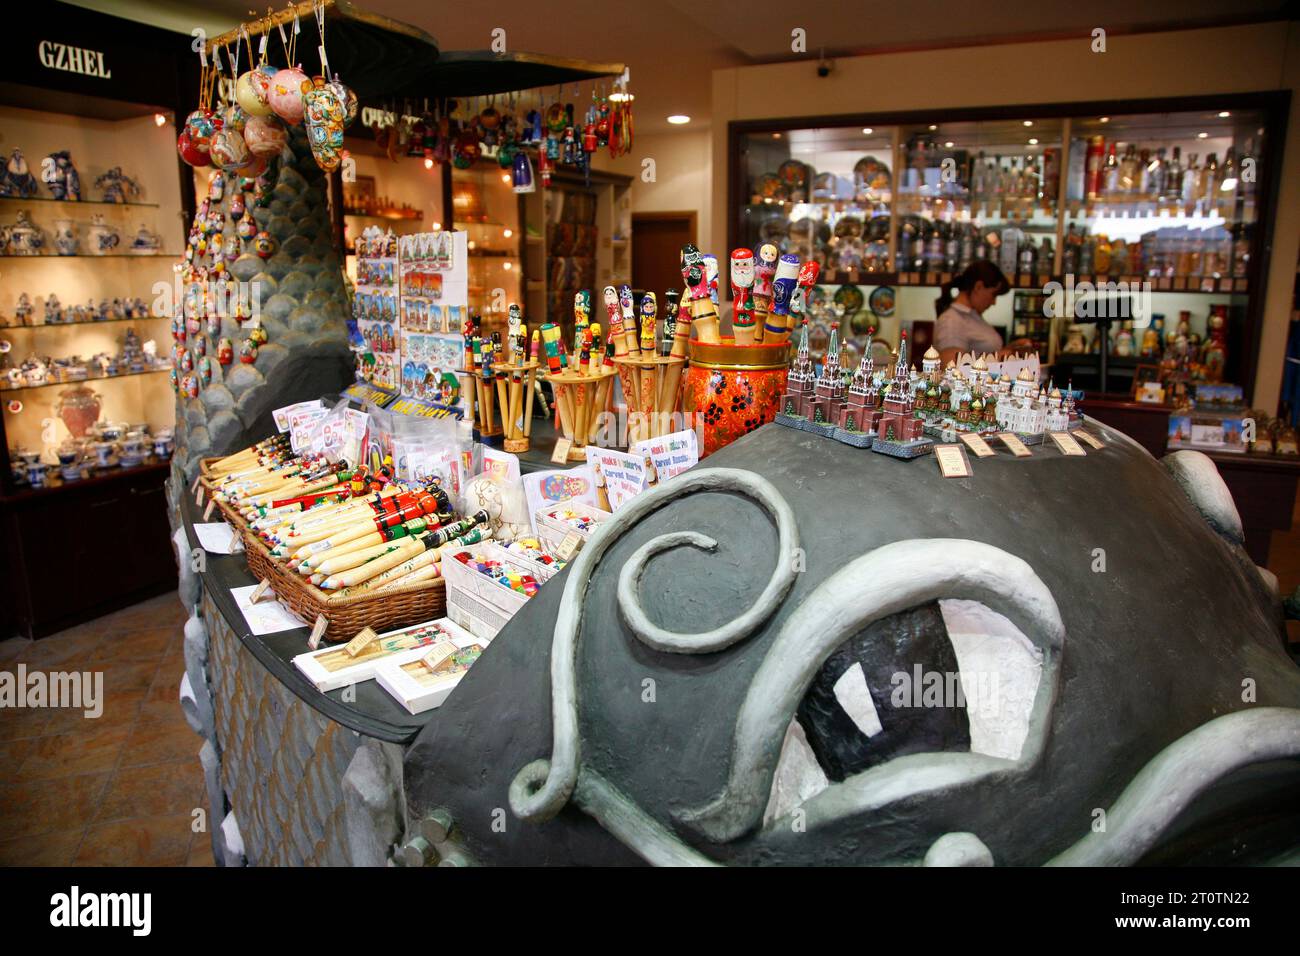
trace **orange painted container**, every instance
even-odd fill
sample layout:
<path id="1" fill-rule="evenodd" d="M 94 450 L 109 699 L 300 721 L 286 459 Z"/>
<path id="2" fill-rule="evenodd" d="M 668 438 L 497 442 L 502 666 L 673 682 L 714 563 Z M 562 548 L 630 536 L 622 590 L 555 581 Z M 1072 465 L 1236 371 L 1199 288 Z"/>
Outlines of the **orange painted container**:
<path id="1" fill-rule="evenodd" d="M 702 455 L 706 456 L 775 418 L 786 384 L 790 351 L 789 343 L 748 345 L 736 345 L 730 342 L 707 344 L 691 341 L 689 349 L 690 362 L 683 385 L 683 407 L 687 413 L 700 413 L 703 421 L 703 442 Z"/>

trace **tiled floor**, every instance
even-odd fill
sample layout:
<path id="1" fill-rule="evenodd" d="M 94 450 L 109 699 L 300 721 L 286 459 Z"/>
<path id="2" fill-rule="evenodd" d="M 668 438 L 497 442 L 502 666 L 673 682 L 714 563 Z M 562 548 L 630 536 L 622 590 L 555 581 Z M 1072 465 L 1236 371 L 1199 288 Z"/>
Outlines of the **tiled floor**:
<path id="1" fill-rule="evenodd" d="M 177 697 L 184 669 L 181 629 L 186 616 L 174 592 L 35 642 L 16 639 L 0 642 L 0 670 L 15 671 L 20 662 L 30 671 L 103 671 L 104 709 L 99 719 L 87 719 L 81 709 L 0 709 L 0 865 L 212 865 L 209 833 L 195 833 L 195 809 L 207 809 L 199 757 L 200 739 L 184 720 Z"/>

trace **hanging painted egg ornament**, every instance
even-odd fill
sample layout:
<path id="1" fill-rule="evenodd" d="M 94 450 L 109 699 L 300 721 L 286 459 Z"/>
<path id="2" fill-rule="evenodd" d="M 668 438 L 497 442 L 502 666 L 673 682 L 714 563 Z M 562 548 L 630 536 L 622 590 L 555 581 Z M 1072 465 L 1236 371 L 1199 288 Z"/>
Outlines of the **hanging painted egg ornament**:
<path id="1" fill-rule="evenodd" d="M 242 132 L 245 128 L 249 115 L 239 104 L 230 104 L 222 111 L 221 115 L 223 128 L 236 130 Z"/>
<path id="2" fill-rule="evenodd" d="M 193 141 L 190 131 L 186 129 L 178 136 L 177 147 L 178 153 L 183 161 L 193 167 L 200 168 L 210 165 L 211 161 L 207 147 L 200 149 Z"/>
<path id="3" fill-rule="evenodd" d="M 323 77 L 318 76 L 303 85 L 302 94 L 304 109 L 304 120 L 310 147 L 317 165 L 325 172 L 333 172 L 340 165 L 346 121 L 344 107 L 332 86 L 326 83 Z"/>
<path id="4" fill-rule="evenodd" d="M 263 230 L 258 232 L 254 240 L 254 247 L 258 256 L 264 259 L 270 258 L 276 251 L 278 244 L 268 231 Z"/>
<path id="5" fill-rule="evenodd" d="M 258 227 L 256 222 L 251 215 L 248 215 L 238 221 L 236 225 L 236 233 L 239 239 L 250 242 L 255 239 L 258 232 Z"/>
<path id="6" fill-rule="evenodd" d="M 270 78 L 267 99 L 270 106 L 274 113 L 290 125 L 297 126 L 302 122 L 304 113 L 303 92 L 303 84 L 310 82 L 305 73 L 296 66 L 279 70 Z"/>
<path id="7" fill-rule="evenodd" d="M 234 354 L 232 339 L 222 337 L 219 341 L 217 347 L 217 354 L 218 362 L 223 366 L 232 364 Z"/>
<path id="8" fill-rule="evenodd" d="M 276 116 L 256 116 L 249 119 L 244 128 L 244 136 L 250 151 L 254 156 L 273 158 L 283 150 L 288 141 L 288 133 L 282 122 Z"/>
<path id="9" fill-rule="evenodd" d="M 210 357 L 205 356 L 200 359 L 198 371 L 200 382 L 205 388 L 211 384 L 213 376 L 213 365 Z"/>
<path id="10" fill-rule="evenodd" d="M 242 133 L 236 130 L 223 128 L 211 140 L 210 154 L 212 163 L 223 170 L 234 171 L 247 164 L 252 158 Z"/>
<path id="11" fill-rule="evenodd" d="M 257 70 L 250 70 L 240 75 L 236 82 L 235 97 L 239 105 L 250 118 L 270 116 L 272 112 L 266 98 L 268 75 Z"/>

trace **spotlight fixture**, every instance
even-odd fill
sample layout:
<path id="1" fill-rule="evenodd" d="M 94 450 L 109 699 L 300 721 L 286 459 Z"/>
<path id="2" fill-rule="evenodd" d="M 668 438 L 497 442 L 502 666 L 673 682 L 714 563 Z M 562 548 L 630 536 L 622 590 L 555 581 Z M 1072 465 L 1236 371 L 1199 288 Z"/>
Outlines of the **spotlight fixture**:
<path id="1" fill-rule="evenodd" d="M 667 116 L 667 122 L 674 125 L 683 125 L 689 123 L 691 120 L 690 116 L 683 114 L 675 114 Z"/>

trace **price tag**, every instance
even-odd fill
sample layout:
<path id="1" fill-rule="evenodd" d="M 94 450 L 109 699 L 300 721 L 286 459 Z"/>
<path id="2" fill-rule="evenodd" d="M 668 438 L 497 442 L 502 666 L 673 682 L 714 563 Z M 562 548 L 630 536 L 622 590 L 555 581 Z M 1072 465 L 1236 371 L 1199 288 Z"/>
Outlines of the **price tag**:
<path id="1" fill-rule="evenodd" d="M 264 578 L 257 586 L 249 596 L 249 603 L 256 604 L 267 595 L 270 589 L 271 583 L 270 578 Z"/>
<path id="2" fill-rule="evenodd" d="M 1032 455 L 1032 452 L 1016 434 L 1012 432 L 1004 432 L 997 435 L 998 439 L 1017 457 L 1028 457 Z"/>
<path id="3" fill-rule="evenodd" d="M 1063 454 L 1069 456 L 1085 456 L 1086 452 L 1078 443 L 1073 436 L 1065 432 L 1049 432 L 1047 433 Z"/>
<path id="4" fill-rule="evenodd" d="M 1076 438 L 1080 439 L 1095 449 L 1099 450 L 1104 448 L 1104 444 L 1099 438 L 1088 431 L 1080 429 L 1072 433 Z"/>
<path id="5" fill-rule="evenodd" d="M 934 446 L 934 455 L 944 478 L 955 478 L 970 477 L 972 473 L 964 447 L 958 443 L 952 444 L 942 444 Z"/>
<path id="6" fill-rule="evenodd" d="M 971 451 L 979 457 L 990 457 L 995 455 L 995 451 L 980 434 L 970 432 L 964 432 L 959 434 L 959 438 L 966 446 Z"/>
<path id="7" fill-rule="evenodd" d="M 320 642 L 324 635 L 328 626 L 328 621 L 323 614 L 319 614 L 314 624 L 308 639 L 309 647 L 313 650 L 318 649 Z"/>
<path id="8" fill-rule="evenodd" d="M 550 460 L 554 463 L 561 464 L 568 464 L 568 454 L 572 446 L 572 441 L 564 437 L 560 437 L 556 441 Z"/>
<path id="9" fill-rule="evenodd" d="M 566 562 L 571 562 L 581 548 L 584 540 L 576 533 L 569 533 L 562 541 L 557 549 L 557 557 Z"/>
<path id="10" fill-rule="evenodd" d="M 365 627 L 344 647 L 345 652 L 351 657 L 355 657 L 378 637 L 378 633 L 369 627 Z"/>
<path id="11" fill-rule="evenodd" d="M 422 663 L 432 672 L 436 673 L 439 667 L 454 655 L 458 649 L 453 642 L 444 638 L 436 641 L 421 659 Z"/>

